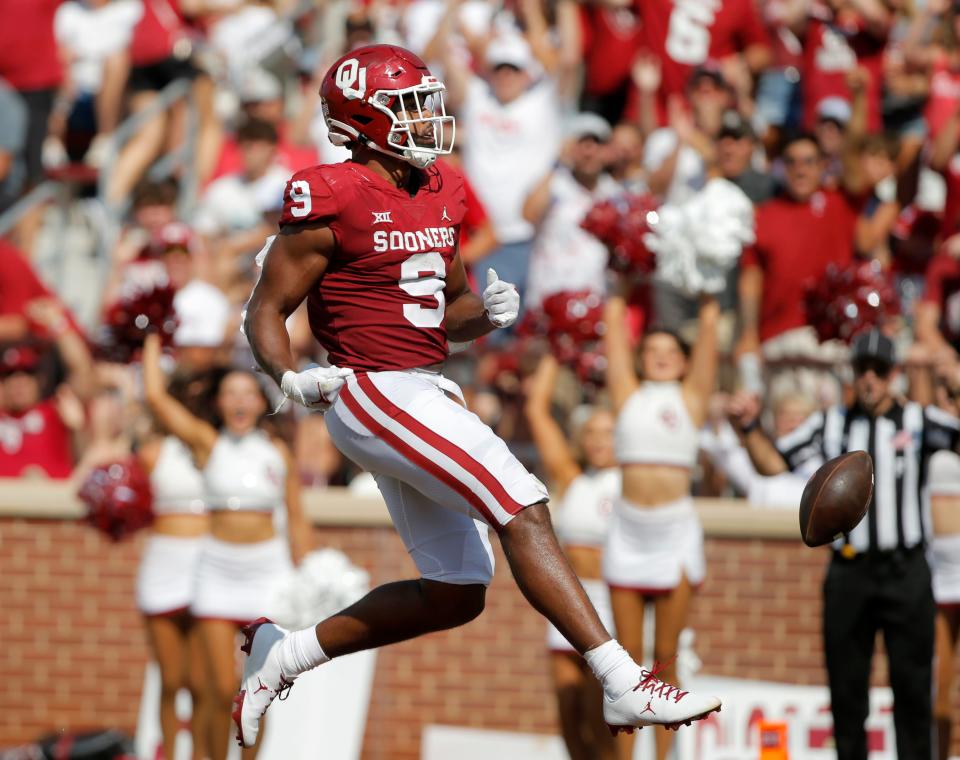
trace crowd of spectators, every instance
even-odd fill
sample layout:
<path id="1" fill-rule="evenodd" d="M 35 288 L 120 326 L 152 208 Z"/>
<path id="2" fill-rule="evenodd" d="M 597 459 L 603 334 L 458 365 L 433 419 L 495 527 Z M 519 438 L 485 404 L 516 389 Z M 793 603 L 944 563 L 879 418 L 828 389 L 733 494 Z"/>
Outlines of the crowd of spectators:
<path id="1" fill-rule="evenodd" d="M 0 0 L 0 211 L 45 179 L 99 182 L 95 202 L 124 215 L 100 296 L 102 314 L 120 298 L 162 280 L 176 290 L 170 372 L 202 385 L 213 367 L 254 363 L 238 329 L 241 310 L 258 272 L 253 259 L 277 224 L 286 179 L 298 167 L 348 158 L 347 151 L 328 142 L 317 90 L 328 65 L 346 50 L 374 42 L 398 43 L 420 54 L 447 85 L 446 104 L 458 121 L 454 161 L 468 178 L 469 211 L 461 232 L 461 256 L 475 274 L 489 266 L 519 287 L 529 312 L 555 293 L 574 290 L 605 294 L 607 251 L 578 225 L 593 203 L 629 192 L 681 204 L 718 176 L 736 184 L 756 206 L 756 243 L 746 248 L 722 295 L 721 349 L 725 360 L 704 449 L 700 491 L 778 502 L 777 493 L 728 462 L 737 445 L 723 421 L 724 397 L 743 388 L 766 396 L 771 430 L 782 432 L 841 392 L 845 346 L 820 342 L 803 309 L 804 289 L 831 265 L 874 259 L 895 285 L 901 318 L 891 327 L 912 372 L 955 361 L 960 319 L 960 8 L 947 0 L 583 0 L 374 0 L 363 2 L 265 0 Z M 42 206 L 24 213 L 0 249 L 0 476 L 80 477 L 91 466 L 127 451 L 150 430 L 135 358 L 119 363 L 100 350 L 100 324 L 80 324 L 36 273 L 32 260 Z M 470 403 L 534 467 L 538 466 L 523 413 L 525 390 L 545 344 L 515 334 L 498 334 L 451 357 L 448 373 L 464 386 Z M 285 408 L 274 421 L 292 444 L 304 484 L 370 486 L 333 448 L 320 417 Z M 630 314 L 634 334 L 655 321 L 690 337 L 696 330 L 697 300 L 653 278 Z M 559 386 L 554 411 L 564 421 L 601 391 L 571 369 Z M 302 363 L 323 360 L 301 313 L 289 325 Z M 158 178 L 157 161 L 189 144 L 190 163 Z M 156 109 L 165 87 L 186 82 L 188 96 Z M 117 139 L 118 125 L 144 110 L 147 114 L 129 139 Z M 197 185 L 196 204 L 180 203 L 187 182 Z"/>

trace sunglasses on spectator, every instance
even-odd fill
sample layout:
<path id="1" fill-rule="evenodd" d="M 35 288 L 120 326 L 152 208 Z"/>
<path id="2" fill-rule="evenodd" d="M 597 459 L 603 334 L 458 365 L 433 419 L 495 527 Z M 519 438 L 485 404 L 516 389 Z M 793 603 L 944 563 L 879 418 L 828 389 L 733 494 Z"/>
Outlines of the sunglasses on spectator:
<path id="1" fill-rule="evenodd" d="M 784 156 L 783 161 L 786 166 L 795 166 L 799 165 L 806 166 L 814 166 L 818 164 L 820 160 L 818 156 L 802 156 L 798 157 L 794 156 Z"/>
<path id="2" fill-rule="evenodd" d="M 889 376 L 893 368 L 890 364 L 881 360 L 873 359 L 858 359 L 853 361 L 853 368 L 856 375 L 861 376 L 872 370 L 878 378 L 884 379 Z"/>

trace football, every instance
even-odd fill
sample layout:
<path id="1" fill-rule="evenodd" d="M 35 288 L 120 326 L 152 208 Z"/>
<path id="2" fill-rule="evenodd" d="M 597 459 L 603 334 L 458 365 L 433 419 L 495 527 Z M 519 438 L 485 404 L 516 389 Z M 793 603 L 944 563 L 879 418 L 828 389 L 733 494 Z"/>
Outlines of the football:
<path id="1" fill-rule="evenodd" d="M 868 509 L 873 492 L 874 474 L 872 458 L 864 450 L 846 453 L 827 462 L 819 468 L 806 485 L 801 498 L 799 514 L 801 536 L 805 544 L 812 547 L 825 545 L 844 533 L 851 531 L 862 520 Z"/>

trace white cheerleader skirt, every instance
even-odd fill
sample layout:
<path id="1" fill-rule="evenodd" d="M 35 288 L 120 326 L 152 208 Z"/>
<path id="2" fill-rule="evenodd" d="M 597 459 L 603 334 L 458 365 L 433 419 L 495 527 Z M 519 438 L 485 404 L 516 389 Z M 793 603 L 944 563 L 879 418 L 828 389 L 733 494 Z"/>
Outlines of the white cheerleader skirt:
<path id="1" fill-rule="evenodd" d="M 595 579 L 581 579 L 580 580 L 587 595 L 597 612 L 605 628 L 611 635 L 615 635 L 614 624 L 609 592 L 607 585 L 603 580 Z M 576 653 L 575 649 L 566 639 L 554 625 L 548 623 L 546 639 L 548 650 L 552 652 L 571 653 Z"/>
<path id="2" fill-rule="evenodd" d="M 960 606 L 960 533 L 942 536 L 934 536 L 930 542 L 929 553 L 929 562 L 931 567 L 933 595 L 937 604 L 941 606 Z"/>
<path id="3" fill-rule="evenodd" d="M 189 610 L 193 602 L 196 566 L 205 537 L 185 537 L 151 534 L 145 542 L 136 581 L 136 598 L 138 610 L 146 616 L 169 616 Z"/>
<path id="4" fill-rule="evenodd" d="M 694 586 L 700 585 L 705 577 L 705 564 L 703 531 L 691 498 L 686 498 L 654 507 L 638 507 L 623 499 L 615 501 L 604 550 L 602 567 L 605 580 L 612 589 L 624 589 L 652 595 L 667 593 L 678 587 L 683 576 Z"/>
<path id="5" fill-rule="evenodd" d="M 279 537 L 256 543 L 242 543 L 226 542 L 207 536 L 204 541 L 197 566 L 195 593 L 191 609 L 194 618 L 224 620 L 243 624 L 262 616 L 271 616 L 274 593 L 292 566 L 286 541 Z"/>

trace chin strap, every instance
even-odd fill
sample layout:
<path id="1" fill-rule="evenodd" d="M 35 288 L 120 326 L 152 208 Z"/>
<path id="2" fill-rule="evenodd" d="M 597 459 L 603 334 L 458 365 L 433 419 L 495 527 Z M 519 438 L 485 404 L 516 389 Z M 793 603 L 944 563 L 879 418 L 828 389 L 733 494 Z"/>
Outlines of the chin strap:
<path id="1" fill-rule="evenodd" d="M 360 134 L 361 141 L 368 147 L 380 153 L 398 158 L 407 162 L 419 169 L 426 169 L 436 161 L 437 155 L 409 148 L 401 148 L 397 150 L 386 149 L 371 140 Z"/>

